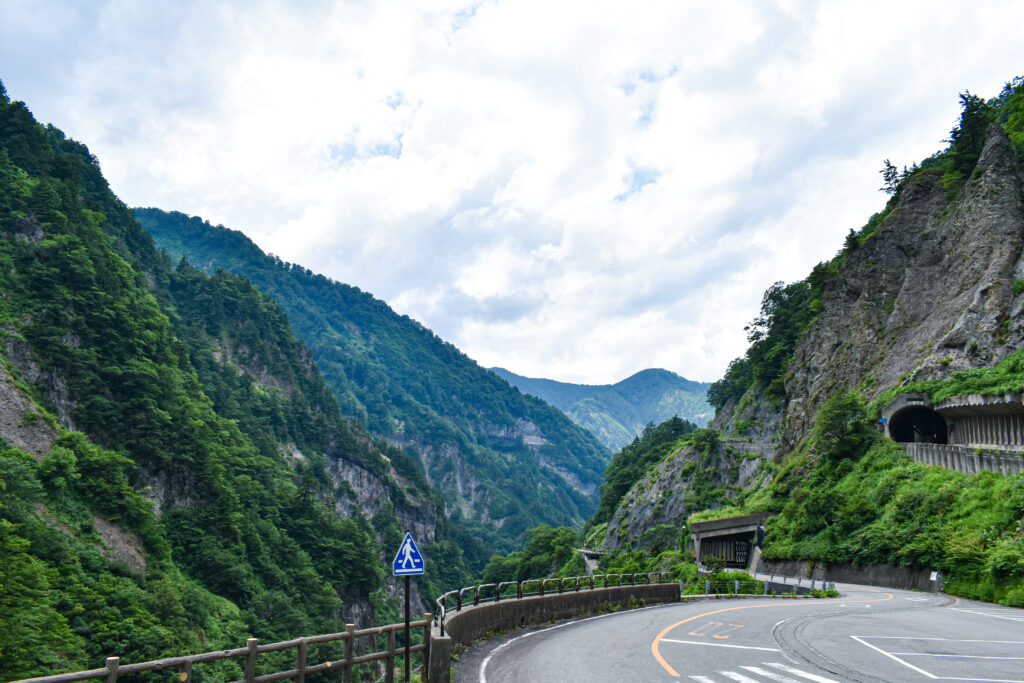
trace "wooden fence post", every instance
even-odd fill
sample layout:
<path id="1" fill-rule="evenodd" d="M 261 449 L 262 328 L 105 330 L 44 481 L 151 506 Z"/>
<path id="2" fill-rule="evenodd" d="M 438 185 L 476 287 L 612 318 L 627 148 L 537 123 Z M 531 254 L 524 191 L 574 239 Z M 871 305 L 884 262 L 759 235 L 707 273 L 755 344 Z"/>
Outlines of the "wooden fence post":
<path id="1" fill-rule="evenodd" d="M 396 638 L 395 629 L 389 629 L 387 633 L 387 653 L 385 679 L 385 683 L 393 683 L 394 679 L 395 658 Z"/>
<path id="2" fill-rule="evenodd" d="M 189 683 L 191 679 L 192 675 L 192 668 L 193 664 L 192 661 L 187 661 L 180 666 L 179 680 L 180 683 Z"/>
<path id="3" fill-rule="evenodd" d="M 357 627 L 353 624 L 347 624 L 346 627 L 347 636 L 345 644 L 345 660 L 343 670 L 343 683 L 352 683 L 353 678 L 353 665 L 352 661 L 354 658 L 354 634 Z"/>
<path id="4" fill-rule="evenodd" d="M 249 638 L 246 642 L 246 646 L 248 650 L 246 657 L 244 671 L 244 680 L 248 683 L 252 683 L 255 677 L 258 639 L 254 638 Z"/>
<path id="5" fill-rule="evenodd" d="M 119 664 L 119 657 L 115 656 L 106 658 L 105 663 L 108 672 L 106 678 L 106 683 L 114 683 L 117 679 Z"/>
<path id="6" fill-rule="evenodd" d="M 425 648 L 422 652 L 422 656 L 421 673 L 420 678 L 422 683 L 428 683 L 429 658 L 431 637 L 431 614 L 425 614 L 424 619 L 426 622 L 423 628 L 423 643 Z"/>
<path id="7" fill-rule="evenodd" d="M 307 663 L 308 645 L 307 641 L 304 637 L 300 642 L 297 649 L 297 655 L 296 668 L 298 672 L 297 676 L 295 678 L 295 683 L 304 683 L 305 673 Z"/>

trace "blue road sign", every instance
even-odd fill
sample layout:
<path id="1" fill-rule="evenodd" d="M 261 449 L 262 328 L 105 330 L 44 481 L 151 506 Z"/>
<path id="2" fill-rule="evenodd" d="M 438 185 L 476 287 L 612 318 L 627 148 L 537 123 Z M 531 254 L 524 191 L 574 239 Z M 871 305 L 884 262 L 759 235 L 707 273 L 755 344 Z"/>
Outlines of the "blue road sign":
<path id="1" fill-rule="evenodd" d="M 403 541 L 393 561 L 393 575 L 398 576 L 419 575 L 424 573 L 424 560 L 413 539 L 411 533 L 407 532 Z"/>

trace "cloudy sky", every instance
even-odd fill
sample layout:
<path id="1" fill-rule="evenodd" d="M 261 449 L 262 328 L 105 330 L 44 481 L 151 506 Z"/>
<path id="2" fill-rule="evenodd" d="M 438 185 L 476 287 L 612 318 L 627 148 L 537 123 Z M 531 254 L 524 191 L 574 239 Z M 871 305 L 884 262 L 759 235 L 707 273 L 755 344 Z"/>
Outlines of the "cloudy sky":
<path id="1" fill-rule="evenodd" d="M 10 96 L 90 147 L 118 195 L 130 205 L 179 210 L 245 232 L 267 251 L 373 293 L 418 320 L 486 366 L 500 365 L 521 374 L 590 383 L 614 382 L 646 367 L 664 367 L 692 379 L 715 380 L 746 345 L 742 327 L 755 316 L 764 290 L 776 280 L 794 281 L 837 251 L 846 233 L 885 205 L 878 172 L 884 159 L 907 165 L 939 150 L 958 116 L 958 91 L 995 96 L 1006 80 L 1024 73 L 1024 2 L 572 2 L 517 0 L 470 2 L 197 2 L 0 0 L 0 75 Z"/>

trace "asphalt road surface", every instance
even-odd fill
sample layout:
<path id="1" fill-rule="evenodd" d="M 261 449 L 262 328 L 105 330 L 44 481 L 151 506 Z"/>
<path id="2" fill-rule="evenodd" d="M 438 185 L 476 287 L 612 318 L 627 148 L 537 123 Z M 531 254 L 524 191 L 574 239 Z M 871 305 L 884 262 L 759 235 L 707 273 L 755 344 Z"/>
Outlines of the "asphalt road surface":
<path id="1" fill-rule="evenodd" d="M 825 683 L 831 681 L 1008 681 L 1024 683 L 1024 611 L 941 595 L 839 584 L 840 599 L 725 599 L 678 603 L 607 614 L 513 633 L 468 648 L 455 668 L 455 683 L 649 681 Z"/>

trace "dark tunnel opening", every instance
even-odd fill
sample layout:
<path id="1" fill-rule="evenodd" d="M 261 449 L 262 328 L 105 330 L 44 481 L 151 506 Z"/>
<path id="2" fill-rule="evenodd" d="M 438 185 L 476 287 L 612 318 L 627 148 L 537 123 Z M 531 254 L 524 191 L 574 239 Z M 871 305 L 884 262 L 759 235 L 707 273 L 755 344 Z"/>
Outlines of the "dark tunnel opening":
<path id="1" fill-rule="evenodd" d="M 923 406 L 912 406 L 899 411 L 889 419 L 889 435 L 894 441 L 944 444 L 948 444 L 948 430 L 944 418 L 935 411 Z"/>

